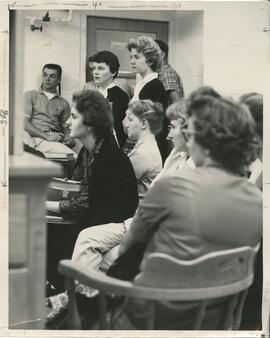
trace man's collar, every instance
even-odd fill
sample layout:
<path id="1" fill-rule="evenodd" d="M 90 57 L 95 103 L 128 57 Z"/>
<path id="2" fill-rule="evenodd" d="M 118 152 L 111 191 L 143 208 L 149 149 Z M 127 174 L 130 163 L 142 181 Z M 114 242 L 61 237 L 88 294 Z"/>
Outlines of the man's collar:
<path id="1" fill-rule="evenodd" d="M 41 85 L 38 90 L 38 92 L 45 95 L 45 91 L 43 89 Z M 59 96 L 58 92 L 56 91 L 55 93 L 51 93 L 51 94 L 55 94 L 55 96 Z"/>

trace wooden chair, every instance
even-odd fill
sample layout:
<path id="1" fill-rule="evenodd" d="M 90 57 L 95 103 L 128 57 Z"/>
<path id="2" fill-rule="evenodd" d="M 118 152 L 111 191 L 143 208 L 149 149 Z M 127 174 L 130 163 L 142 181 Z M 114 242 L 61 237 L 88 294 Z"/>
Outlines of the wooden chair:
<path id="1" fill-rule="evenodd" d="M 240 324 L 242 309 L 248 289 L 253 282 L 254 266 L 254 259 L 259 248 L 259 244 L 256 248 L 244 247 L 210 253 L 196 259 L 188 261 L 179 260 L 165 254 L 157 253 L 149 255 L 144 268 L 144 272 L 139 273 L 133 282 L 124 281 L 107 276 L 99 271 L 86 269 L 69 260 L 64 260 L 59 263 L 59 272 L 66 277 L 66 285 L 69 297 L 69 329 L 80 329 L 81 325 L 74 294 L 74 279 L 84 284 L 100 290 L 99 297 L 99 329 L 112 329 L 113 322 L 109 326 L 106 320 L 106 294 L 113 294 L 138 299 L 145 299 L 151 304 L 146 318 L 147 324 L 146 329 L 154 329 L 155 307 L 158 302 L 169 305 L 173 304 L 186 305 L 196 304 L 196 312 L 192 329 L 197 330 L 201 329 L 208 305 L 215 300 L 227 298 L 227 304 L 222 323 L 218 329 L 238 329 Z"/>

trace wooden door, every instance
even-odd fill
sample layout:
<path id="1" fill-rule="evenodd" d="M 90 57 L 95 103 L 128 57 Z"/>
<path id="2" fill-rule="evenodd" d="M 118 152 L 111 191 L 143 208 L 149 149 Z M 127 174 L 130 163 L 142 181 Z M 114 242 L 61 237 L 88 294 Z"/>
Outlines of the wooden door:
<path id="1" fill-rule="evenodd" d="M 109 50 L 115 54 L 116 54 L 119 59 L 120 64 L 120 68 L 118 77 L 123 78 L 133 78 L 135 77 L 129 62 L 129 53 L 126 47 L 127 42 L 131 38 L 135 38 L 142 35 L 146 35 L 156 39 L 160 39 L 167 43 L 168 41 L 168 22 L 154 21 L 149 20 L 126 19 L 89 16 L 87 18 L 87 49 L 86 72 L 86 80 L 90 82 L 91 78 L 87 61 L 89 57 L 98 51 L 105 50 Z"/>

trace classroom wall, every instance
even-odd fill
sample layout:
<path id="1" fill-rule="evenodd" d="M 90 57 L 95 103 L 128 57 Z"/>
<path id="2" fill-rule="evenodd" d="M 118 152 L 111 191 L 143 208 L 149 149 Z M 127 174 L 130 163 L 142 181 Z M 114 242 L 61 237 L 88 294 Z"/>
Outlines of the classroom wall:
<path id="1" fill-rule="evenodd" d="M 50 22 L 47 27 L 43 27 L 43 32 L 36 31 L 32 32 L 30 29 L 30 21 L 25 18 L 34 16 L 41 17 L 45 14 L 45 11 L 23 11 L 24 22 L 23 28 L 24 52 L 23 58 L 24 60 L 24 74 L 23 76 L 24 90 L 30 90 L 38 87 L 41 83 L 41 69 L 44 64 L 49 63 L 59 63 L 62 67 L 63 71 L 62 82 L 62 95 L 71 102 L 72 92 L 80 89 L 81 49 L 81 43 L 80 39 L 81 33 L 81 19 L 79 11 L 74 12 L 73 18 L 70 23 L 64 23 Z M 49 15 L 56 17 L 63 17 L 67 16 L 67 11 L 52 11 Z"/>
<path id="2" fill-rule="evenodd" d="M 41 81 L 40 70 L 43 64 L 47 62 L 53 62 L 60 63 L 63 68 L 62 95 L 71 102 L 72 92 L 81 88 L 85 81 L 85 76 L 84 71 L 86 56 L 86 19 L 87 15 L 105 16 L 145 20 L 149 19 L 149 11 L 125 11 L 110 12 L 102 10 L 96 11 L 73 11 L 73 20 L 67 24 L 51 22 L 48 26 L 44 28 L 42 33 L 38 31 L 31 32 L 29 17 L 42 17 L 45 11 L 26 11 L 17 12 L 17 19 L 23 23 L 23 27 L 21 31 L 21 41 L 24 41 L 23 55 L 21 55 L 20 50 L 16 51 L 18 59 L 23 58 L 24 72 L 22 79 L 23 91 L 28 90 L 38 87 Z M 173 67 L 177 70 L 183 80 L 185 91 L 187 94 L 195 88 L 202 84 L 203 78 L 202 32 L 203 16 L 202 11 L 197 13 L 185 11 L 185 13 L 173 11 L 151 11 L 151 20 L 165 21 L 169 22 L 169 44 L 171 48 L 169 54 L 169 61 Z M 64 11 L 50 11 L 50 16 L 64 16 L 68 14 Z"/>
<path id="3" fill-rule="evenodd" d="M 204 42 L 203 46 L 204 60 L 204 83 L 213 85 L 216 89 L 225 94 L 236 96 L 247 91 L 254 91 L 263 92 L 264 84 L 264 75 L 268 64 L 269 67 L 269 34 L 263 32 L 263 27 L 268 26 L 268 17 L 267 2 L 232 2 L 228 3 L 222 2 L 216 2 L 214 6 L 208 1 L 205 5 L 204 28 Z"/>
<path id="4" fill-rule="evenodd" d="M 203 83 L 203 11 L 199 11 L 195 12 L 190 12 L 185 15 L 181 15 L 182 12 L 178 13 L 176 21 L 176 30 L 175 43 L 170 48 L 175 52 L 173 53 L 171 63 L 180 75 L 183 82 L 185 94 L 187 95 L 194 89 L 202 85 Z"/>
<path id="5" fill-rule="evenodd" d="M 142 11 L 126 10 L 109 11 L 105 10 L 85 11 L 73 10 L 73 20 L 69 23 L 60 23 L 52 22 L 40 32 L 30 30 L 30 24 L 29 17 L 42 17 L 46 11 L 20 10 L 16 11 L 15 21 L 14 76 L 14 110 L 21 115 L 22 101 L 21 94 L 26 90 L 37 88 L 41 82 L 41 67 L 47 62 L 59 63 L 63 66 L 62 95 L 71 103 L 72 92 L 82 88 L 85 82 L 86 40 L 86 21 L 87 15 L 105 16 L 135 19 L 146 19 L 165 21 L 169 22 L 169 62 L 178 72 L 182 78 L 186 95 L 202 84 L 211 85 L 222 93 L 236 96 L 249 90 L 262 92 L 264 84 L 262 79 L 269 56 L 269 33 L 263 32 L 263 28 L 268 26 L 268 11 L 266 2 L 210 2 L 182 1 L 180 10 L 169 11 L 165 10 L 146 10 Z M 50 17 L 66 16 L 68 12 L 63 10 L 59 11 L 50 11 Z M 15 126 L 15 132 L 22 129 L 22 121 L 16 117 Z"/>
<path id="6" fill-rule="evenodd" d="M 194 3 L 183 2 L 182 9 L 178 11 L 151 11 L 151 20 L 169 21 L 169 43 L 170 47 L 169 60 L 172 65 L 180 74 L 184 84 L 186 94 L 202 84 L 209 84 L 214 86 L 223 93 L 236 95 L 250 89 L 262 91 L 261 73 L 263 74 L 266 62 L 266 52 L 269 46 L 269 34 L 262 32 L 263 27 L 268 25 L 268 15 L 264 2 L 235 2 L 231 3 L 219 2 L 192 2 Z M 70 100 L 73 91 L 83 86 L 85 79 L 84 71 L 86 56 L 86 16 L 90 15 L 118 17 L 137 19 L 149 19 L 149 11 L 105 11 L 101 10 L 93 11 L 73 11 L 73 21 L 67 24 L 51 22 L 42 33 L 30 31 L 30 24 L 26 17 L 35 16 L 43 16 L 45 11 L 30 11 L 26 10 L 18 12 L 17 19 L 23 22 L 21 33 L 24 48 L 16 50 L 16 59 L 23 59 L 24 73 L 21 79 L 23 90 L 35 88 L 40 84 L 40 68 L 46 62 L 59 62 L 63 67 L 62 95 Z M 67 16 L 67 11 L 50 11 L 50 16 Z"/>

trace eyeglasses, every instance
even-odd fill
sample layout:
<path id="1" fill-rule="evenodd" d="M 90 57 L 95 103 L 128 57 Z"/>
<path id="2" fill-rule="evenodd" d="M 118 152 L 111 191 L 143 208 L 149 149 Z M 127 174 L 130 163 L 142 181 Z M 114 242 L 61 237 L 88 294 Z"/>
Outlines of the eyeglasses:
<path id="1" fill-rule="evenodd" d="M 181 129 L 182 132 L 185 128 L 186 130 L 188 126 L 186 119 L 185 119 L 181 117 L 180 118 L 180 124 L 179 128 Z M 169 124 L 168 127 L 168 132 L 171 132 L 169 131 L 173 128 L 172 124 Z"/>
<path id="2" fill-rule="evenodd" d="M 188 130 L 187 128 L 185 129 L 183 129 L 182 132 L 184 138 L 187 143 L 190 139 L 192 135 L 196 134 L 196 131 L 192 130 Z"/>

